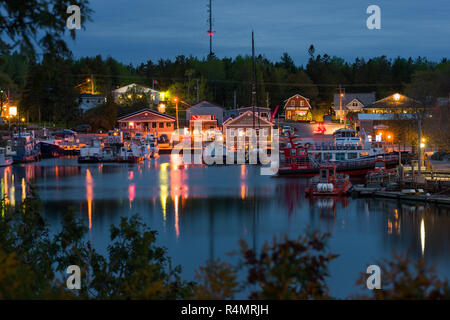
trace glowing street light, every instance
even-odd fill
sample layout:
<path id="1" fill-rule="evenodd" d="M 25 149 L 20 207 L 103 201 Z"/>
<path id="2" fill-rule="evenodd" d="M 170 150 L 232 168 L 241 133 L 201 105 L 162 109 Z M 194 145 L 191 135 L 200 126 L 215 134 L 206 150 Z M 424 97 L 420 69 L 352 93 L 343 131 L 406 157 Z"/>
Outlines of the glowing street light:
<path id="1" fill-rule="evenodd" d="M 160 103 L 158 106 L 158 111 L 161 113 L 165 113 L 166 109 L 166 105 L 164 103 Z"/>
<path id="2" fill-rule="evenodd" d="M 178 112 L 178 105 L 179 99 L 178 97 L 174 97 L 173 100 L 175 102 L 176 106 L 176 118 L 177 130 L 179 127 Z"/>

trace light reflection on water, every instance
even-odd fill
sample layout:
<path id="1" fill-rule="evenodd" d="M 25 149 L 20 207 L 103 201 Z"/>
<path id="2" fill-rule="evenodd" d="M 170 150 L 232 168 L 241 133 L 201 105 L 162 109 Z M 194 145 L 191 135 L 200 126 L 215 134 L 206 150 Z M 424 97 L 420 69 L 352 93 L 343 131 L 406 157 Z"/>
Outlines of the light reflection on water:
<path id="1" fill-rule="evenodd" d="M 166 247 L 175 264 L 182 264 L 185 278 L 192 281 L 196 268 L 210 258 L 232 259 L 225 254 L 238 249 L 238 241 L 244 238 L 252 247 L 259 248 L 264 241 L 270 241 L 274 235 L 287 234 L 291 237 L 296 237 L 308 228 L 331 233 L 330 249 L 341 256 L 331 265 L 330 287 L 335 296 L 344 297 L 356 291 L 355 282 L 359 275 L 368 265 L 390 256 L 393 250 L 403 253 L 409 250 L 413 257 L 425 256 L 429 262 L 438 264 L 438 270 L 448 277 L 450 276 L 450 222 L 449 209 L 387 200 L 345 198 L 337 201 L 330 199 L 309 200 L 304 197 L 304 190 L 307 180 L 299 179 L 273 178 L 259 175 L 259 168 L 245 165 L 225 166 L 190 166 L 181 164 L 181 159 L 162 156 L 158 159 L 140 164 L 106 164 L 78 165 L 75 159 L 48 159 L 39 163 L 2 168 L 1 191 L 6 203 L 13 207 L 26 197 L 26 182 L 34 180 L 43 203 L 44 214 L 54 231 L 59 230 L 59 225 L 66 210 L 76 210 L 90 228 L 89 238 L 97 249 L 104 254 L 109 238 L 109 228 L 111 224 L 118 224 L 120 217 L 139 213 L 147 225 L 159 232 L 158 242 Z"/>

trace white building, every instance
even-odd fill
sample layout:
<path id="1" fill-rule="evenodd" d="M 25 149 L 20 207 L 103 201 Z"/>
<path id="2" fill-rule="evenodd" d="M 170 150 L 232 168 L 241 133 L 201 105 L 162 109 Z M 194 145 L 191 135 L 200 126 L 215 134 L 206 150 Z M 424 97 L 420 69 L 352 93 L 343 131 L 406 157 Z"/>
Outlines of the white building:
<path id="1" fill-rule="evenodd" d="M 80 108 L 82 112 L 84 112 L 88 110 L 106 102 L 106 98 L 104 95 L 92 94 L 81 94 L 79 95 L 78 96 L 79 108 Z"/>
<path id="2" fill-rule="evenodd" d="M 161 102 L 165 100 L 165 96 L 164 92 L 162 92 L 137 84 L 134 83 L 118 88 L 112 91 L 114 98 L 115 102 L 121 104 L 122 99 L 126 98 L 126 95 L 130 95 L 134 94 L 138 96 L 141 95 L 146 95 L 148 98 L 150 103 L 157 105 Z"/>

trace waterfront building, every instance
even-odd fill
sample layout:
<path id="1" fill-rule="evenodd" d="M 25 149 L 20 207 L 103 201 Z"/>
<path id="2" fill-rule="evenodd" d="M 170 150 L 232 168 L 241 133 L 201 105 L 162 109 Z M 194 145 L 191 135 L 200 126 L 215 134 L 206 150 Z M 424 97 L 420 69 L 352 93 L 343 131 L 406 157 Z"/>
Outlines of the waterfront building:
<path id="1" fill-rule="evenodd" d="M 374 102 L 364 107 L 358 115 L 358 120 L 360 128 L 362 128 L 368 133 L 373 134 L 375 126 L 388 123 L 390 121 L 402 121 L 415 119 L 415 115 L 424 109 L 421 103 L 413 99 L 398 93 L 396 93 Z"/>
<path id="2" fill-rule="evenodd" d="M 255 115 L 252 111 L 247 111 L 234 118 L 228 118 L 223 124 L 224 133 L 227 128 L 238 129 L 246 129 L 253 128 L 257 130 L 260 129 L 268 129 L 272 128 L 272 123 L 264 117 L 258 115 L 255 111 Z"/>
<path id="3" fill-rule="evenodd" d="M 137 84 L 134 83 L 118 88 L 112 91 L 113 96 L 116 103 L 120 104 L 124 103 L 128 99 L 132 99 L 133 97 L 139 99 L 146 97 L 150 104 L 157 105 L 161 102 L 165 101 L 165 93 Z"/>
<path id="4" fill-rule="evenodd" d="M 194 121 L 201 121 L 202 126 L 202 130 L 215 129 L 222 126 L 223 121 L 224 117 L 224 109 L 219 106 L 207 101 L 202 101 L 186 109 L 186 121 L 188 121 L 191 129 L 192 129 L 194 125 Z"/>
<path id="5" fill-rule="evenodd" d="M 145 136 L 150 133 L 155 135 L 156 138 L 162 134 L 166 134 L 170 138 L 174 130 L 175 117 L 165 114 L 156 111 L 148 108 L 146 108 L 139 111 L 123 116 L 118 119 L 119 127 L 120 130 L 133 136 L 137 133 L 141 133 L 144 137 Z"/>
<path id="6" fill-rule="evenodd" d="M 255 111 L 255 115 L 259 116 L 263 119 L 268 120 L 270 120 L 271 114 L 271 109 L 266 107 L 243 107 L 235 109 L 230 109 L 225 111 L 225 115 L 227 119 L 232 118 L 236 118 L 241 115 L 249 111 L 251 112 Z"/>
<path id="7" fill-rule="evenodd" d="M 98 94 L 91 94 L 86 93 L 78 95 L 78 101 L 80 110 L 83 112 L 93 108 L 106 102 L 106 98 L 104 95 Z"/>
<path id="8" fill-rule="evenodd" d="M 286 120 L 295 121 L 307 122 L 312 120 L 312 117 L 310 101 L 309 99 L 299 94 L 295 94 L 295 95 L 285 100 L 284 111 Z"/>
<path id="9" fill-rule="evenodd" d="M 349 112 L 362 112 L 365 107 L 371 104 L 376 101 L 376 96 L 374 91 L 370 93 L 341 93 L 343 94 L 338 93 L 334 94 L 333 104 L 333 108 L 335 112 L 336 118 L 343 120 Z"/>

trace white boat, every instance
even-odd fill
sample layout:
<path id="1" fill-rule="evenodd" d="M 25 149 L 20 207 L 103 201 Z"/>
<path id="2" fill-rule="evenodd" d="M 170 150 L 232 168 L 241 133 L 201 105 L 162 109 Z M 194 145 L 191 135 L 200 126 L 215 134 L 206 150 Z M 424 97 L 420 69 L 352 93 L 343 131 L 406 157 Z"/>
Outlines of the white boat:
<path id="1" fill-rule="evenodd" d="M 8 157 L 6 154 L 6 149 L 1 147 L 0 148 L 0 167 L 2 167 L 10 165 L 14 162 L 13 161 L 12 157 Z"/>
<path id="2" fill-rule="evenodd" d="M 319 141 L 312 139 L 303 139 L 296 144 L 296 146 L 303 147 L 308 151 L 308 154 L 313 161 L 320 162 L 328 161 L 335 162 L 344 161 L 377 158 L 375 157 L 387 155 L 381 142 L 374 142 L 367 139 L 364 133 L 362 135 L 358 136 L 356 131 L 352 129 L 338 129 L 333 135 L 333 139 L 329 141 Z"/>
<path id="3" fill-rule="evenodd" d="M 146 138 L 144 139 L 143 143 L 145 150 L 145 154 L 144 158 L 147 159 L 153 158 L 157 156 L 159 153 L 159 147 L 156 139 L 154 135 L 152 134 L 148 134 Z"/>
<path id="4" fill-rule="evenodd" d="M 86 146 L 80 149 L 80 155 L 78 158 L 78 162 L 81 163 L 97 163 L 102 161 L 102 154 L 103 152 L 102 147 L 100 141 L 96 140 L 93 140 L 91 145 Z"/>

